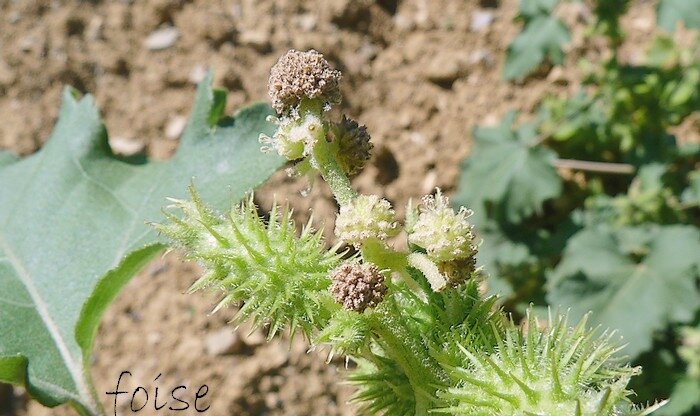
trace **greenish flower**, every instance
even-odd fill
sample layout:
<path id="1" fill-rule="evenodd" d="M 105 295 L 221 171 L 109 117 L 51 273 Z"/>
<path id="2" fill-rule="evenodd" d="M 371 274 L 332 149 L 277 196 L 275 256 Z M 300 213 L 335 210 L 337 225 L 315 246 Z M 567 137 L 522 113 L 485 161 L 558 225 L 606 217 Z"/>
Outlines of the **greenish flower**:
<path id="1" fill-rule="evenodd" d="M 325 135 L 323 121 L 314 111 L 307 111 L 300 114 L 286 116 L 277 121 L 278 128 L 272 138 L 261 133 L 260 141 L 264 146 L 260 149 L 266 152 L 273 150 L 288 160 L 293 160 L 300 159 L 308 155 L 315 144 L 320 140 L 325 140 Z"/>
<path id="2" fill-rule="evenodd" d="M 374 239 L 385 240 L 390 237 L 397 235 L 399 231 L 398 224 L 395 218 L 395 213 L 388 201 L 375 195 L 359 195 L 348 204 L 341 206 L 336 220 L 335 231 L 336 236 L 343 242 L 357 246 L 370 239 Z"/>
<path id="3" fill-rule="evenodd" d="M 458 259 L 466 259 L 475 255 L 478 248 L 474 242 L 473 225 L 467 220 L 473 213 L 462 206 L 456 214 L 451 207 L 448 198 L 442 195 L 439 188 L 435 196 L 431 195 L 425 196 L 419 209 L 419 216 L 413 222 L 408 230 L 408 242 L 426 250 L 428 257 L 437 262 L 446 262 Z"/>

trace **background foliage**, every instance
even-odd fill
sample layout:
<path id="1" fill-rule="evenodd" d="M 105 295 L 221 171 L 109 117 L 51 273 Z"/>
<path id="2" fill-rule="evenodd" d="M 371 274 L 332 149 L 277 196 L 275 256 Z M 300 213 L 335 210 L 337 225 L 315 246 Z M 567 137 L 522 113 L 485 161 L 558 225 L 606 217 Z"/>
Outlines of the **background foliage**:
<path id="1" fill-rule="evenodd" d="M 599 0 L 593 4 L 596 19 L 590 31 L 590 37 L 604 36 L 612 47 L 613 55 L 601 61 L 585 63 L 590 70 L 580 92 L 572 96 L 546 98 L 532 117 L 520 117 L 512 111 L 497 126 L 475 128 L 473 153 L 464 163 L 456 204 L 468 206 L 478 213 L 474 218 L 484 242 L 479 261 L 491 272 L 492 291 L 506 294 L 502 299 L 506 307 L 521 314 L 529 302 L 570 308 L 575 319 L 592 310 L 593 323 L 618 330 L 628 344 L 624 351 L 645 369 L 633 386 L 640 402 L 671 396 L 671 404 L 658 412 L 665 415 L 692 415 L 700 411 L 700 377 L 690 370 L 688 354 L 679 351 L 699 348 L 689 340 L 687 327 L 700 324 L 700 210 L 699 187 L 700 144 L 680 140 L 670 131 L 689 117 L 696 117 L 700 108 L 700 48 L 680 50 L 669 36 L 659 36 L 650 46 L 644 64 L 632 65 L 619 61 L 618 49 L 624 38 L 618 21 L 630 2 Z M 557 1 L 522 1 L 520 15 L 526 25 L 510 46 L 504 72 L 505 79 L 525 78 L 547 60 L 552 64 L 561 64 L 563 47 L 568 40 L 567 29 L 551 15 Z M 682 22 L 687 28 L 700 28 L 700 1 L 660 0 L 657 9 L 657 24 L 669 32 Z M 536 19 L 549 19 L 549 23 L 535 25 Z M 525 44 L 539 51 L 523 51 Z M 525 64 L 523 54 L 532 59 Z"/>

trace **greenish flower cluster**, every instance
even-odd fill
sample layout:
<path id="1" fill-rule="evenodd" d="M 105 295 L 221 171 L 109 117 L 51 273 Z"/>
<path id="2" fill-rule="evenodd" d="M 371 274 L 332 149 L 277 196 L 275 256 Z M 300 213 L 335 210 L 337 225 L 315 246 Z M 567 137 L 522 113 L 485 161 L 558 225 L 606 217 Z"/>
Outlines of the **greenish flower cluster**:
<path id="1" fill-rule="evenodd" d="M 277 62 L 270 78 L 270 96 L 279 116 L 277 133 L 260 139 L 267 150 L 275 151 L 295 164 L 299 173 L 320 174 L 331 189 L 340 207 L 334 231 L 340 242 L 329 250 L 319 233 L 306 226 L 298 237 L 289 211 L 275 207 L 266 222 L 260 219 L 252 197 L 223 216 L 210 211 L 192 190 L 192 201 L 173 201 L 185 216 L 167 215 L 170 222 L 157 228 L 193 259 L 201 263 L 207 271 L 191 289 L 214 288 L 224 293 L 221 305 L 242 304 L 237 319 L 270 326 L 270 337 L 284 328 L 301 331 L 314 346 L 327 346 L 330 354 L 342 354 L 357 363 L 348 380 L 357 387 L 356 401 L 364 414 L 421 415 L 436 413 L 475 415 L 645 415 L 654 409 L 634 409 L 626 383 L 641 370 L 628 366 L 615 355 L 619 349 L 608 334 L 598 337 L 582 322 L 572 329 L 561 315 L 550 316 L 543 328 L 530 311 L 526 327 L 518 325 L 496 306 L 496 297 L 486 297 L 482 292 L 484 273 L 475 266 L 479 245 L 466 207 L 455 212 L 440 191 L 424 197 L 419 207 L 408 206 L 405 224 L 400 223 L 389 201 L 376 195 L 357 195 L 348 177 L 362 169 L 372 148 L 366 129 L 344 117 L 339 123 L 331 120 L 326 110 L 339 101 L 339 74 L 316 52 L 291 51 Z M 395 249 L 397 238 L 406 238 L 407 251 Z M 349 252 L 338 252 L 344 243 Z"/>

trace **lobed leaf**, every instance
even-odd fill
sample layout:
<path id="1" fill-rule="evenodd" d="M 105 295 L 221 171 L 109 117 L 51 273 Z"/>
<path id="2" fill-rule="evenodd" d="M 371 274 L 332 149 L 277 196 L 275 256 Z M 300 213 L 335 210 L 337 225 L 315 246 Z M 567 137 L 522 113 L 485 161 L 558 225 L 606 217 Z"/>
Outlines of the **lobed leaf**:
<path id="1" fill-rule="evenodd" d="M 515 131 L 512 127 L 516 113 L 510 112 L 499 126 L 486 128 L 476 128 L 474 132 L 474 151 L 463 165 L 458 194 L 453 197 L 454 204 L 466 206 L 475 211 L 474 220 L 477 224 L 483 223 L 483 216 L 486 211 L 485 203 L 490 202 L 497 206 L 509 222 L 518 223 L 533 214 L 542 212 L 543 201 L 559 196 L 561 189 L 561 179 L 552 164 L 556 156 L 554 152 L 542 146 L 535 146 L 533 142 L 535 135 L 531 126 L 526 125 Z"/>
<path id="2" fill-rule="evenodd" d="M 209 201 L 221 207 L 256 186 L 281 165 L 281 160 L 260 153 L 257 138 L 260 132 L 271 133 L 273 127 L 264 120 L 272 110 L 263 104 L 244 109 L 232 119 L 220 120 L 221 109 L 210 87 L 210 74 L 199 88 L 191 119 L 184 133 L 179 150 L 171 160 L 129 163 L 114 155 L 108 144 L 107 135 L 91 95 L 77 101 L 70 89 L 65 92 L 58 122 L 50 139 L 36 154 L 12 163 L 9 157 L 0 156 L 0 206 L 0 315 L 0 380 L 25 384 L 30 394 L 49 407 L 70 401 L 82 414 L 98 414 L 102 412 L 94 396 L 87 364 L 101 314 L 123 286 L 145 263 L 164 247 L 153 231 L 143 221 L 158 218 L 165 197 L 182 195 L 187 182 L 193 181 Z"/>
<path id="3" fill-rule="evenodd" d="M 535 17 L 526 23 L 524 29 L 508 47 L 503 76 L 507 80 L 525 77 L 532 72 L 547 59 L 553 64 L 558 65 L 563 63 L 564 57 L 563 45 L 570 41 L 569 29 L 558 19 L 546 14 Z"/>
<path id="4" fill-rule="evenodd" d="M 657 21 L 659 25 L 669 32 L 675 31 L 676 25 L 681 20 L 688 29 L 700 29 L 700 0 L 660 0 L 657 7 Z"/>
<path id="5" fill-rule="evenodd" d="M 676 225 L 655 228 L 650 230 L 628 229 L 612 231 L 599 227 L 582 230 L 569 240 L 562 261 L 548 277 L 548 301 L 552 304 L 570 307 L 574 317 L 582 316 L 592 310 L 591 322 L 619 330 L 628 345 L 625 353 L 635 356 L 651 347 L 653 333 L 675 322 L 689 322 L 700 307 L 700 292 L 697 286 L 697 280 L 700 276 L 700 232 L 696 227 Z M 632 244 L 632 236 L 649 235 L 649 244 Z"/>

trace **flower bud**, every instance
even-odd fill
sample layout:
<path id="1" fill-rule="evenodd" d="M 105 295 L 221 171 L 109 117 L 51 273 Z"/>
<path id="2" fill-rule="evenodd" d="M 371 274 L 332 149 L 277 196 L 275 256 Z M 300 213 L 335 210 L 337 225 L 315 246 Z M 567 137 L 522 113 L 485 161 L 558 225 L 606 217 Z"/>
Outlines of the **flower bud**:
<path id="1" fill-rule="evenodd" d="M 283 157 L 289 160 L 295 160 L 307 156 L 317 141 L 324 138 L 324 129 L 323 122 L 320 117 L 313 112 L 309 111 L 293 116 L 286 116 L 278 121 L 279 125 L 277 130 L 272 138 L 262 134 L 260 136 L 260 141 L 263 145 L 262 150 L 267 151 L 275 150 Z"/>
<path id="2" fill-rule="evenodd" d="M 331 272 L 331 278 L 333 282 L 330 289 L 333 296 L 345 309 L 351 310 L 362 313 L 368 307 L 375 307 L 381 302 L 386 292 L 387 288 L 384 277 L 379 271 L 376 266 L 370 263 L 362 263 L 346 262 Z"/>
<path id="3" fill-rule="evenodd" d="M 318 99 L 328 104 L 339 104 L 341 99 L 339 84 L 341 73 L 331 68 L 329 64 L 318 51 L 312 50 L 305 52 L 297 51 L 292 49 L 282 56 L 272 68 L 269 79 L 268 92 L 272 102 L 272 107 L 280 114 L 288 114 L 301 103 L 303 98 Z"/>
<path id="4" fill-rule="evenodd" d="M 440 273 L 444 276 L 447 281 L 447 285 L 451 287 L 457 287 L 471 278 L 479 275 L 477 274 L 476 260 L 475 256 L 469 256 L 471 257 L 457 259 L 438 263 L 437 267 Z"/>
<path id="5" fill-rule="evenodd" d="M 420 214 L 410 230 L 408 238 L 409 242 L 425 249 L 430 258 L 439 263 L 459 259 L 466 259 L 476 255 L 477 247 L 474 242 L 473 227 L 467 220 L 473 213 L 462 206 L 456 214 L 450 206 L 448 198 L 443 196 L 438 188 L 436 196 L 428 195 L 423 198 L 423 202 L 419 209 Z"/>
<path id="6" fill-rule="evenodd" d="M 370 136 L 365 125 L 360 126 L 356 121 L 343 116 L 341 122 L 334 124 L 332 129 L 333 135 L 338 147 L 338 162 L 345 173 L 349 176 L 355 175 L 361 171 L 366 163 L 370 158 L 373 145 L 370 141 Z"/>
<path id="7" fill-rule="evenodd" d="M 375 195 L 359 195 L 348 204 L 341 206 L 336 221 L 335 233 L 338 238 L 347 243 L 357 246 L 368 239 L 375 238 L 381 240 L 385 240 L 390 237 L 397 235 L 399 231 L 398 224 L 395 220 L 395 213 L 388 201 Z"/>

